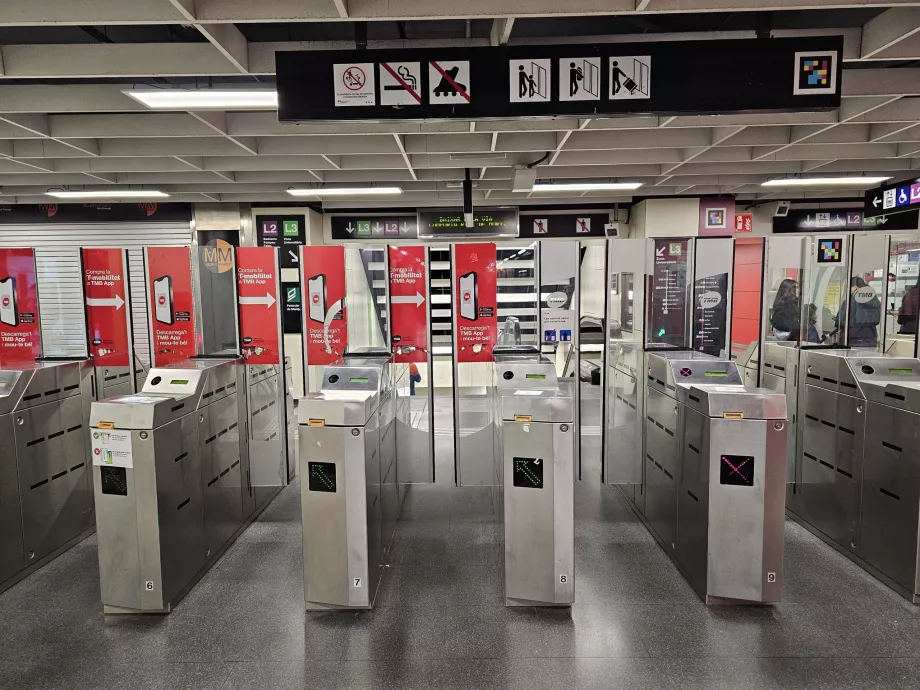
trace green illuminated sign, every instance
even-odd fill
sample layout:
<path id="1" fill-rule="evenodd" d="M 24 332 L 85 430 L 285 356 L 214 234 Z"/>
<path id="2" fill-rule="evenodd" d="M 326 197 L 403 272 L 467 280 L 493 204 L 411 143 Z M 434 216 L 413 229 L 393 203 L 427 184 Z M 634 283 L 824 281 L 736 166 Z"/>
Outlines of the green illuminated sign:
<path id="1" fill-rule="evenodd" d="M 709 371 L 705 372 L 705 377 L 725 377 L 729 374 L 727 372 L 715 371 Z"/>
<path id="2" fill-rule="evenodd" d="M 170 385 L 188 385 L 189 381 L 190 380 L 183 380 L 175 379 L 177 380 L 172 380 L 170 381 Z"/>
<path id="3" fill-rule="evenodd" d="M 368 383 L 369 379 L 368 377 L 353 377 L 348 380 L 352 383 Z"/>
<path id="4" fill-rule="evenodd" d="M 912 369 L 889 369 L 889 374 L 902 375 L 910 375 L 914 373 Z"/>
<path id="5" fill-rule="evenodd" d="M 542 374 L 526 374 L 524 378 L 528 379 L 546 380 L 546 375 Z"/>

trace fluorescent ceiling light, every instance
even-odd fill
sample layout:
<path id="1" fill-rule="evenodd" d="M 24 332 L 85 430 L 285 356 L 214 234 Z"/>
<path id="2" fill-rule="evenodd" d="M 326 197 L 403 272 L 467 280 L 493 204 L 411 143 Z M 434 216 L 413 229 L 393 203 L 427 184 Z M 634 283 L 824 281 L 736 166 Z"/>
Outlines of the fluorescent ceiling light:
<path id="1" fill-rule="evenodd" d="M 61 199 L 137 199 L 168 198 L 170 195 L 161 191 L 153 190 L 119 190 L 86 191 L 74 191 L 54 190 L 46 192 L 46 195 Z"/>
<path id="2" fill-rule="evenodd" d="M 257 90 L 201 90 L 159 89 L 157 90 L 125 90 L 124 93 L 152 109 L 186 110 L 205 109 L 278 109 L 278 96 L 276 91 L 263 89 Z"/>
<path id="3" fill-rule="evenodd" d="M 768 187 L 788 187 L 829 186 L 869 186 L 882 183 L 892 178 L 889 177 L 856 177 L 828 177 L 806 178 L 772 179 L 762 183 L 761 186 Z"/>
<path id="4" fill-rule="evenodd" d="M 293 196 L 312 196 L 316 197 L 335 196 L 393 195 L 401 194 L 403 190 L 399 187 L 338 187 L 334 188 L 316 188 L 288 189 L 287 192 Z"/>
<path id="5" fill-rule="evenodd" d="M 533 192 L 581 191 L 604 191 L 633 190 L 637 189 L 644 184 L 640 182 L 605 182 L 593 183 L 583 182 L 581 183 L 563 183 L 559 184 L 541 183 L 533 184 Z"/>

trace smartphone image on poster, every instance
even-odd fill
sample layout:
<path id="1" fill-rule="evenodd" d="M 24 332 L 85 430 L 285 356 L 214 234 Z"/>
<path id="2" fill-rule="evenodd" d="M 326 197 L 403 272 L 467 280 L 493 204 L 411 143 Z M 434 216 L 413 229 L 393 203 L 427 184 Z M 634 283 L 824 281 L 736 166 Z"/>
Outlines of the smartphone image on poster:
<path id="1" fill-rule="evenodd" d="M 0 280 L 0 322 L 9 326 L 15 327 L 19 325 L 18 314 L 16 299 L 16 280 L 12 277 L 8 277 Z"/>
<path id="2" fill-rule="evenodd" d="M 460 314 L 462 318 L 474 321 L 478 319 L 479 308 L 478 307 L 478 277 L 476 272 L 471 272 L 460 276 L 459 280 L 460 294 Z"/>
<path id="3" fill-rule="evenodd" d="M 309 305 L 309 316 L 311 320 L 324 324 L 327 311 L 327 293 L 326 278 L 325 274 L 318 274 L 308 279 L 307 286 Z"/>
<path id="4" fill-rule="evenodd" d="M 166 275 L 153 280 L 153 290 L 155 309 L 155 319 L 160 323 L 168 325 L 172 325 L 175 321 L 173 296 L 173 280 L 171 276 Z"/>

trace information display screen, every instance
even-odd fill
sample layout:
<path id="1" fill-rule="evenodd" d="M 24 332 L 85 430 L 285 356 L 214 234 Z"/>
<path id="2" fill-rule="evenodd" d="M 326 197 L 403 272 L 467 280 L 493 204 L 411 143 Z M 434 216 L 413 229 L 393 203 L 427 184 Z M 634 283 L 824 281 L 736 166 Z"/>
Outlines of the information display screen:
<path id="1" fill-rule="evenodd" d="M 542 459 L 538 458 L 531 458 L 513 457 L 513 487 L 533 488 L 540 489 L 544 488 L 543 477 L 543 470 L 544 464 Z"/>
<path id="2" fill-rule="evenodd" d="M 911 369 L 888 369 L 889 373 L 895 375 L 910 375 L 915 372 Z"/>
<path id="3" fill-rule="evenodd" d="M 708 371 L 703 374 L 707 377 L 727 377 L 729 373 L 722 371 Z"/>
<path id="4" fill-rule="evenodd" d="M 350 383 L 367 383 L 369 382 L 369 378 L 367 377 L 352 377 L 349 379 Z"/>
<path id="5" fill-rule="evenodd" d="M 722 455 L 720 465 L 720 484 L 724 485 L 741 486 L 754 486 L 755 459 L 753 456 L 727 455 Z"/>
<path id="6" fill-rule="evenodd" d="M 172 385 L 188 385 L 189 381 L 190 380 L 184 379 L 176 379 L 170 381 L 171 386 Z"/>
<path id="7" fill-rule="evenodd" d="M 335 493 L 337 489 L 336 478 L 336 468 L 334 463 L 320 462 L 308 462 L 308 487 L 310 491 Z"/>
<path id="8" fill-rule="evenodd" d="M 527 379 L 544 380 L 546 379 L 546 375 L 544 374 L 526 374 L 525 377 Z"/>

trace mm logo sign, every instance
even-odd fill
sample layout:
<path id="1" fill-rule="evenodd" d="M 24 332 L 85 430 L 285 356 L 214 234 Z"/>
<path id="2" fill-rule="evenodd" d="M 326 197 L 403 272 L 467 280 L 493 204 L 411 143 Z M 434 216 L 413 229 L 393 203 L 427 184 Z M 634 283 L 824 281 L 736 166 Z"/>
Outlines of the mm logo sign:
<path id="1" fill-rule="evenodd" d="M 203 247 L 202 252 L 203 262 L 206 268 L 213 273 L 224 273 L 232 269 L 233 265 L 233 246 L 224 240 L 219 239 L 210 241 Z"/>

